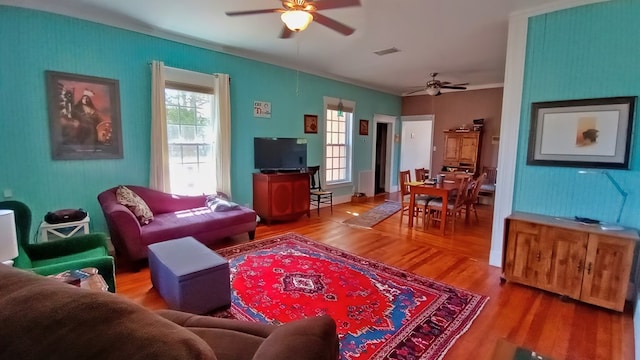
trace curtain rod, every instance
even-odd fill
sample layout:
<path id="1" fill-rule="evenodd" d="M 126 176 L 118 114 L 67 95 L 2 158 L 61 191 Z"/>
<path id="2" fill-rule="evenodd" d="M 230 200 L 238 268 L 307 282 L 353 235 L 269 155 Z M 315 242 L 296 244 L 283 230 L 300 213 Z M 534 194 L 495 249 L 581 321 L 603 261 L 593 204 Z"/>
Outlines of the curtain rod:
<path id="1" fill-rule="evenodd" d="M 195 71 L 178 68 L 171 67 L 164 65 L 164 67 L 175 69 L 177 70 L 188 71 L 202 74 L 215 76 L 217 79 L 218 75 L 219 74 L 213 74 L 203 73 Z M 149 66 L 153 64 L 152 62 L 148 62 L 147 65 L 149 65 Z M 229 77 L 229 82 L 231 82 L 231 77 Z"/>

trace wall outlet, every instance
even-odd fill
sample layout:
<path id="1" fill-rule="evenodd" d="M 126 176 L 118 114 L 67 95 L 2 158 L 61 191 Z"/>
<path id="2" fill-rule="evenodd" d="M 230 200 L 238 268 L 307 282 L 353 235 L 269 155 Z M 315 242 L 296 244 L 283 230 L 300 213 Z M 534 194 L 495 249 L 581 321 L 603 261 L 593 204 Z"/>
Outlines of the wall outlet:
<path id="1" fill-rule="evenodd" d="M 13 197 L 13 193 L 11 189 L 4 189 L 3 191 L 3 195 L 5 199 Z"/>

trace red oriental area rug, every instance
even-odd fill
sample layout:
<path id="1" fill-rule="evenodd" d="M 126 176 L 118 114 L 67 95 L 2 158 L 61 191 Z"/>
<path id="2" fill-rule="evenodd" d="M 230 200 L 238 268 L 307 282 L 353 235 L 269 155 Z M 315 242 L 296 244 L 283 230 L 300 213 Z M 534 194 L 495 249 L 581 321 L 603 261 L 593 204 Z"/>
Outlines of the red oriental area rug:
<path id="1" fill-rule="evenodd" d="M 488 298 L 432 280 L 325 245 L 296 234 L 290 233 L 280 236 L 219 250 L 220 254 L 229 259 L 231 271 L 232 304 L 226 315 L 234 318 L 269 323 L 283 323 L 302 318 L 325 314 L 332 316 L 337 324 L 341 350 L 341 359 L 442 359 L 449 348 L 465 332 L 482 309 Z"/>

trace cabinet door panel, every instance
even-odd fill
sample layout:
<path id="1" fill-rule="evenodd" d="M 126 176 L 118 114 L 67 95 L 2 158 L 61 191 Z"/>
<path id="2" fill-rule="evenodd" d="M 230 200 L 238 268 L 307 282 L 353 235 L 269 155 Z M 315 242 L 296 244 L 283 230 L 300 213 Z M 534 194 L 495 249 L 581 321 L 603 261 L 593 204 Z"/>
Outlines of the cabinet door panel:
<path id="1" fill-rule="evenodd" d="M 294 212 L 305 212 L 309 210 L 310 202 L 310 187 L 309 180 L 308 178 L 305 180 L 298 180 L 293 183 L 293 206 Z"/>
<path id="2" fill-rule="evenodd" d="M 293 187 L 291 182 L 272 182 L 271 187 L 271 215 L 275 217 L 292 213 L 292 206 L 293 204 L 292 199 Z"/>
<path id="3" fill-rule="evenodd" d="M 524 222 L 512 221 L 509 227 L 507 250 L 507 254 L 505 260 L 505 277 L 509 280 L 519 282 L 525 284 L 536 286 L 538 274 L 538 258 L 539 226 Z"/>
<path id="4" fill-rule="evenodd" d="M 584 281 L 580 299 L 589 303 L 622 311 L 624 307 L 627 285 L 630 280 L 629 275 L 632 266 L 634 247 L 635 243 L 631 240 L 595 234 L 590 234 L 585 266 Z"/>
<path id="5" fill-rule="evenodd" d="M 469 163 L 475 163 L 477 155 L 478 147 L 478 137 L 474 135 L 466 135 L 461 138 L 459 160 L 460 162 Z"/>
<path id="6" fill-rule="evenodd" d="M 446 162 L 458 163 L 459 153 L 459 143 L 460 137 L 455 134 L 446 134 L 445 137 L 444 158 L 442 159 Z"/>
<path id="7" fill-rule="evenodd" d="M 583 278 L 584 260 L 586 254 L 588 237 L 588 233 L 559 228 L 549 227 L 545 227 L 542 236 L 545 240 L 543 253 L 548 254 L 543 257 L 549 261 L 543 265 L 548 269 L 544 277 L 545 289 L 574 298 L 579 299 L 581 290 Z"/>

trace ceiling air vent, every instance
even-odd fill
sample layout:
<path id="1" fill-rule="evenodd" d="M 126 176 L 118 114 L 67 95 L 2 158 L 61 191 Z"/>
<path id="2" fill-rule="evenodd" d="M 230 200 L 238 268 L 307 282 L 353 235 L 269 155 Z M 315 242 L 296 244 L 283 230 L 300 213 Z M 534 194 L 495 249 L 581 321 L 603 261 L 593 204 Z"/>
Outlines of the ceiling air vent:
<path id="1" fill-rule="evenodd" d="M 390 54 L 395 53 L 401 51 L 394 47 L 392 47 L 390 48 L 377 51 L 373 52 L 377 55 L 381 56 Z"/>

